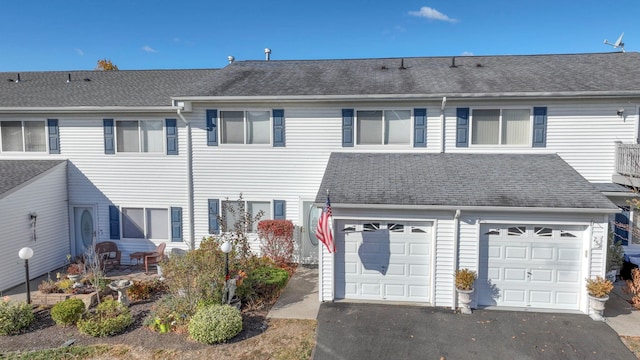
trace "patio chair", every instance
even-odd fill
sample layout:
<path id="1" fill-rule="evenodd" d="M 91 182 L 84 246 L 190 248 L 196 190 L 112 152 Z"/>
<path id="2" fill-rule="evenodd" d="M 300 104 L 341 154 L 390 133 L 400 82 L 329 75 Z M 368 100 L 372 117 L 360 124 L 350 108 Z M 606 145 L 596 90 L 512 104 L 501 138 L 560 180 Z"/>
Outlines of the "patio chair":
<path id="1" fill-rule="evenodd" d="M 157 264 L 161 262 L 164 258 L 164 253 L 166 245 L 164 242 L 159 244 L 154 252 L 147 253 L 144 258 L 145 272 L 146 273 L 148 273 L 148 265 L 153 264 Z"/>
<path id="2" fill-rule="evenodd" d="M 101 268 L 104 268 L 108 265 L 119 268 L 121 264 L 121 252 L 118 248 L 117 243 L 110 241 L 104 241 L 95 244 L 95 251 L 100 261 Z"/>

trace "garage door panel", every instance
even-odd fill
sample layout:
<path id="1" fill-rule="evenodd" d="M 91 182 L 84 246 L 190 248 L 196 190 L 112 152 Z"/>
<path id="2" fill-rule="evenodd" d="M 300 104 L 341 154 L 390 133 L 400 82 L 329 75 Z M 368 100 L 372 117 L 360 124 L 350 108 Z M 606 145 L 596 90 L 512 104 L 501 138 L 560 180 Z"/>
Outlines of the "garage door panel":
<path id="1" fill-rule="evenodd" d="M 522 235 L 509 237 L 507 229 L 515 226 L 500 226 L 492 225 L 490 229 L 485 226 L 480 239 L 480 255 L 478 290 L 478 305 L 486 305 L 575 310 L 579 309 L 581 292 L 581 269 L 583 241 L 580 234 L 584 234 L 585 227 L 572 227 L 577 237 L 562 236 L 562 226 L 547 227 L 543 235 L 535 233 L 533 225 L 518 226 Z"/>
<path id="2" fill-rule="evenodd" d="M 381 229 L 363 231 L 363 225 L 358 225 L 356 230 L 348 233 L 340 232 L 335 233 L 339 249 L 341 241 L 345 249 L 344 255 L 336 254 L 335 261 L 336 298 L 360 299 L 365 300 L 386 300 L 428 302 L 430 291 L 430 254 L 431 242 L 430 237 L 431 231 L 421 232 L 412 232 L 413 226 L 407 226 L 396 221 L 391 228 L 387 228 L 390 222 L 376 221 Z M 409 223 L 429 230 L 430 225 L 426 223 Z M 349 224 L 363 224 L 372 222 L 360 221 L 349 221 Z M 339 221 L 336 228 L 341 229 L 345 221 Z"/>

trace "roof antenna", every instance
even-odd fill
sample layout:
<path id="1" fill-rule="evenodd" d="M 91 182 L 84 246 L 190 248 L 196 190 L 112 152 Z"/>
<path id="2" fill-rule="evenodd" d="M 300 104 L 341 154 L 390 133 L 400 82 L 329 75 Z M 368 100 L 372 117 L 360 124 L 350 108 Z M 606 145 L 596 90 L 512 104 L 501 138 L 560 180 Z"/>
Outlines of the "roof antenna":
<path id="1" fill-rule="evenodd" d="M 615 43 L 611 43 L 606 39 L 604 40 L 604 44 L 609 45 L 616 49 L 618 49 L 618 47 L 623 54 L 625 52 L 624 45 L 625 45 L 622 41 L 624 34 L 624 32 L 623 32 L 616 41 Z"/>
<path id="2" fill-rule="evenodd" d="M 70 83 L 71 81 L 71 75 L 72 74 L 68 73 L 68 78 L 66 82 L 66 83 Z"/>
<path id="3" fill-rule="evenodd" d="M 269 48 L 265 48 L 264 50 L 266 57 L 266 61 L 270 61 L 270 59 L 271 49 Z"/>
<path id="4" fill-rule="evenodd" d="M 457 66 L 455 62 L 455 58 L 456 60 L 455 55 L 453 58 L 452 56 L 452 61 L 450 67 L 452 68 L 456 68 Z"/>

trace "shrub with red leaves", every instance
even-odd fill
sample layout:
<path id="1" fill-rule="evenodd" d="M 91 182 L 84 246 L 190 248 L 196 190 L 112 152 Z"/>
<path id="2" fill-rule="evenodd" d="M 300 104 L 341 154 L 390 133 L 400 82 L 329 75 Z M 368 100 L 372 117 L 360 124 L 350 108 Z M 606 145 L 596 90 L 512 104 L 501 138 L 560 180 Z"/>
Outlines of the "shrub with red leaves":
<path id="1" fill-rule="evenodd" d="M 293 259 L 294 245 L 294 226 L 292 222 L 288 220 L 263 220 L 258 223 L 258 234 L 262 244 L 261 249 L 263 255 L 267 256 L 278 265 L 283 265 L 291 263 Z"/>

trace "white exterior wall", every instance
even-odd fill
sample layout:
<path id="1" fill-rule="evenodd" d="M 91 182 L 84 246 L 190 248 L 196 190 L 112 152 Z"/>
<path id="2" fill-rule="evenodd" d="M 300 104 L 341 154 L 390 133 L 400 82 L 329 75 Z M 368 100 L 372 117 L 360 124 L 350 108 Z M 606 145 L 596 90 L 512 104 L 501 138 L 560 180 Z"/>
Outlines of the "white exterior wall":
<path id="1" fill-rule="evenodd" d="M 19 250 L 23 247 L 31 247 L 34 251 L 34 257 L 29 261 L 30 277 L 33 278 L 62 266 L 67 260 L 66 256 L 70 251 L 67 200 L 66 163 L 61 163 L 14 191 L 10 192 L 0 199 L 0 216 L 3 226 L 0 235 L 0 278 L 0 290 L 11 288 L 25 281 L 24 261 L 18 257 Z M 33 212 L 37 213 L 36 226 L 36 241 L 32 241 L 32 232 L 29 214 Z"/>
<path id="2" fill-rule="evenodd" d="M 599 101 L 581 101 L 575 100 L 570 102 L 546 101 L 532 102 L 471 102 L 449 101 L 445 112 L 446 120 L 446 152 L 483 153 L 556 153 L 590 182 L 611 182 L 615 166 L 615 141 L 635 144 L 638 132 L 638 118 L 637 107 L 628 103 L 615 103 Z M 469 144 L 469 148 L 456 148 L 456 108 L 461 107 L 470 107 L 470 115 L 474 108 L 525 108 L 529 107 L 533 110 L 534 105 L 547 107 L 547 137 L 546 147 L 534 148 L 530 146 L 481 146 Z M 624 117 L 620 117 L 616 113 L 619 108 L 625 108 Z"/>

